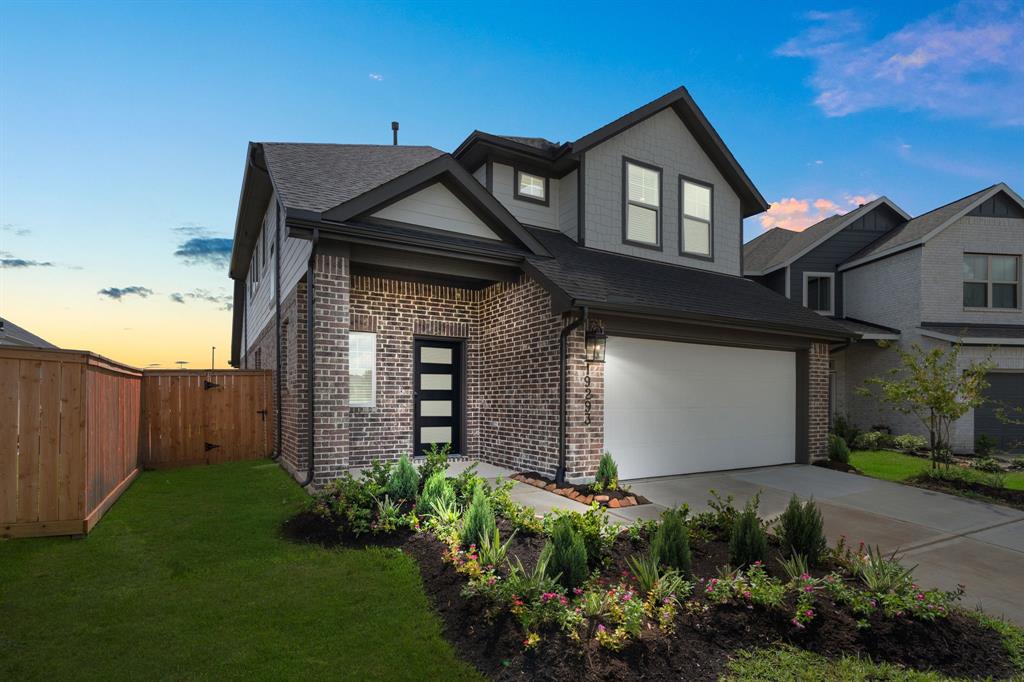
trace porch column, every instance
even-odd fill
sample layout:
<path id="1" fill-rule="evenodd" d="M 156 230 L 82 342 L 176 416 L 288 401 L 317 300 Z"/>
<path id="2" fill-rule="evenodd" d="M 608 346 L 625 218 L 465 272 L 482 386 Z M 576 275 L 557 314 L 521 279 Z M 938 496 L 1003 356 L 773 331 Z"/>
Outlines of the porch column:
<path id="1" fill-rule="evenodd" d="M 315 485 L 319 486 L 335 478 L 348 467 L 350 442 L 349 427 L 348 370 L 348 344 L 350 325 L 350 279 L 349 260 L 346 256 L 319 254 L 316 258 L 314 268 L 314 336 L 315 378 L 314 383 Z"/>

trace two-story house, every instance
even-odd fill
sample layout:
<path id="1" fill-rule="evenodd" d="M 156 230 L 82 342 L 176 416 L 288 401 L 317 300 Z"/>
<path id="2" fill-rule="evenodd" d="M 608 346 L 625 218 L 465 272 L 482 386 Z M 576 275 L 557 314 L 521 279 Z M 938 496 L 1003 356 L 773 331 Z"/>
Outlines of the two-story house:
<path id="1" fill-rule="evenodd" d="M 996 365 L 988 376 L 987 403 L 954 424 L 950 443 L 957 452 L 971 452 L 979 434 L 991 436 L 1003 450 L 1018 451 L 1024 446 L 1024 427 L 1017 423 L 1024 400 L 1024 316 L 1021 269 L 1024 258 L 1024 200 L 1002 182 L 912 219 L 885 196 L 844 215 L 831 216 L 801 232 L 773 228 L 744 246 L 744 273 L 755 281 L 862 334 L 859 343 L 833 348 L 830 372 L 831 414 L 845 414 L 862 429 L 884 424 L 897 432 L 925 434 L 923 427 L 914 417 L 897 413 L 878 400 L 857 394 L 868 377 L 880 376 L 900 363 L 895 348 L 917 344 L 925 348 L 961 344 L 961 366 L 988 358 Z M 1000 407 L 1010 419 L 999 419 Z"/>
<path id="2" fill-rule="evenodd" d="M 570 143 L 474 132 L 452 153 L 421 146 L 251 143 L 247 153 L 230 270 L 235 283 L 232 364 L 276 370 L 279 460 L 304 482 L 321 483 L 350 468 L 447 442 L 458 455 L 515 468 L 582 478 L 592 475 L 602 450 L 614 453 L 623 479 L 805 461 L 826 451 L 828 347 L 856 337 L 847 328 L 743 278 L 742 220 L 767 209 L 766 202 L 686 90 L 682 87 Z"/>

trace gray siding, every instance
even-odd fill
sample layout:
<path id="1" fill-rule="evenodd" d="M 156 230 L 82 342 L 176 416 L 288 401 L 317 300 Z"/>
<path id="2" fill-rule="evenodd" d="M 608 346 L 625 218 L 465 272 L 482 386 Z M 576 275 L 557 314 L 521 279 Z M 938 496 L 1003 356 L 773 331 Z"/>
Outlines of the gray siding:
<path id="1" fill-rule="evenodd" d="M 816 247 L 809 253 L 793 262 L 790 267 L 790 298 L 803 305 L 803 290 L 804 274 L 808 272 L 822 272 L 835 273 L 838 266 L 902 222 L 903 218 L 886 206 L 880 206 L 851 224 Z M 835 313 L 838 317 L 843 315 L 843 277 L 837 276 L 834 281 Z"/>
<path id="2" fill-rule="evenodd" d="M 781 268 L 764 276 L 752 276 L 750 279 L 781 295 L 786 296 L 786 278 L 787 268 Z"/>
<path id="3" fill-rule="evenodd" d="M 921 320 L 921 249 L 911 249 L 902 253 L 861 266 L 844 272 L 844 307 L 847 317 L 895 328 L 916 327 Z"/>
<path id="4" fill-rule="evenodd" d="M 250 264 L 250 269 L 246 279 L 245 340 L 250 345 L 245 348 L 247 352 L 265 326 L 270 320 L 274 311 L 274 260 L 277 256 L 276 252 L 272 255 L 266 247 L 273 241 L 274 231 L 277 227 L 277 205 L 276 196 L 272 196 L 265 211 L 263 226 L 257 238 L 259 245 Z M 253 288 L 252 282 L 258 271 L 259 280 Z"/>
<path id="5" fill-rule="evenodd" d="M 498 236 L 471 210 L 448 189 L 442 183 L 435 183 L 374 213 L 370 217 L 454 232 L 487 239 L 500 240 Z"/>
<path id="6" fill-rule="evenodd" d="M 965 309 L 963 305 L 962 282 L 963 254 L 967 252 L 1013 254 L 1024 258 L 1024 219 L 966 216 L 950 226 L 924 244 L 922 265 L 923 287 L 923 300 L 920 321 L 1003 324 L 1024 324 L 1024 312 L 1019 308 L 1015 310 L 985 310 Z"/>
<path id="7" fill-rule="evenodd" d="M 505 164 L 493 163 L 492 193 L 509 211 L 518 220 L 524 224 L 551 229 L 559 229 L 559 207 L 560 181 L 553 178 L 549 180 L 549 205 L 545 206 L 537 203 L 514 199 L 514 189 L 515 175 L 513 167 Z"/>
<path id="8" fill-rule="evenodd" d="M 585 152 L 585 242 L 588 247 L 735 275 L 741 275 L 741 212 L 739 198 L 673 110 L 666 109 Z M 662 167 L 661 212 L 662 247 L 660 251 L 624 244 L 622 238 L 622 164 L 623 156 Z M 714 188 L 713 216 L 714 222 L 713 261 L 679 255 L 679 174 L 712 184 Z"/>
<path id="9" fill-rule="evenodd" d="M 483 186 L 486 188 L 487 182 L 486 174 L 487 174 L 487 164 L 481 164 L 472 174 L 475 179 Z"/>
<path id="10" fill-rule="evenodd" d="M 1000 192 L 995 195 L 978 206 L 967 214 L 970 216 L 1005 218 L 1024 218 L 1024 209 L 1004 192 Z"/>
<path id="11" fill-rule="evenodd" d="M 558 227 L 560 231 L 575 240 L 578 240 L 578 171 L 573 171 L 557 181 L 559 190 L 558 209 Z"/>

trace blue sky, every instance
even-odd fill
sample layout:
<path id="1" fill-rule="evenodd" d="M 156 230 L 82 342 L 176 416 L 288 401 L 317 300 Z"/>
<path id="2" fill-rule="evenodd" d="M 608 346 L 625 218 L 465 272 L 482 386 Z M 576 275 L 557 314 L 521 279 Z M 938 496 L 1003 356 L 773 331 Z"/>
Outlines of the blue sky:
<path id="1" fill-rule="evenodd" d="M 65 347 L 88 348 L 138 365 L 206 362 L 212 344 L 226 360 L 231 318 L 225 306 L 230 287 L 220 248 L 232 230 L 248 140 L 389 143 L 391 119 L 401 120 L 401 141 L 452 150 L 472 129 L 572 140 L 681 84 L 688 88 L 774 209 L 746 224 L 749 238 L 771 224 L 799 228 L 833 212 L 849 210 L 862 197 L 887 195 L 915 215 L 1001 180 L 1024 193 L 1024 4 L 1018 3 L 750 4 L 744 7 L 649 3 L 525 4 L 519 3 L 16 3 L 0 1 L 0 261 L 0 313 Z"/>

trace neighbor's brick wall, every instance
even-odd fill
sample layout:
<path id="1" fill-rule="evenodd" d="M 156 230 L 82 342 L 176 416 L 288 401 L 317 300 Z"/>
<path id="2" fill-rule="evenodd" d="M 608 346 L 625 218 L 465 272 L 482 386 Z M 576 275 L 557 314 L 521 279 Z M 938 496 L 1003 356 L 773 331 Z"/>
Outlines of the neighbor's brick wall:
<path id="1" fill-rule="evenodd" d="M 811 344 L 808 356 L 809 371 L 808 376 L 809 403 L 808 426 L 808 452 L 811 459 L 827 456 L 827 436 L 829 427 L 828 400 L 829 347 L 827 343 L 815 343 Z"/>

